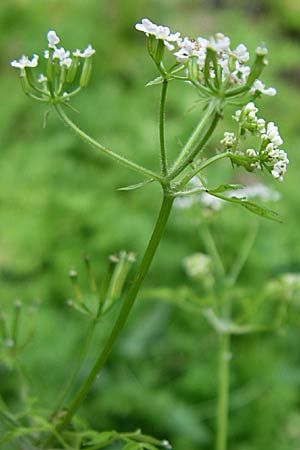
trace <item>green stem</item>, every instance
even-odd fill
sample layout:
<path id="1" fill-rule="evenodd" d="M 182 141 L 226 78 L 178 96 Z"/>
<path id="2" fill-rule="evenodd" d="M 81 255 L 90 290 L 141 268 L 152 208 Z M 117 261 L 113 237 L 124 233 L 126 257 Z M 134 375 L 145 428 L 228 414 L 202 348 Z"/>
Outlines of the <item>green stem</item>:
<path id="1" fill-rule="evenodd" d="M 67 393 L 71 390 L 76 380 L 80 370 L 86 358 L 91 341 L 94 334 L 95 327 L 97 323 L 94 319 L 89 325 L 86 335 L 86 337 L 78 359 L 76 361 L 75 367 L 73 368 L 73 372 L 67 382 L 63 388 L 62 392 L 56 404 L 54 411 L 57 413 L 61 407 L 63 402 L 66 397 Z"/>
<path id="2" fill-rule="evenodd" d="M 199 123 L 194 131 L 183 148 L 179 156 L 175 162 L 172 169 L 167 178 L 168 181 L 173 179 L 184 170 L 187 165 L 192 162 L 195 157 L 207 142 L 210 137 L 215 129 L 217 124 L 220 117 L 218 111 L 218 107 L 219 103 L 216 104 L 216 100 L 213 100 L 208 107 L 206 112 L 202 119 Z"/>
<path id="3" fill-rule="evenodd" d="M 230 363 L 230 334 L 224 333 L 219 335 L 220 339 L 219 362 L 219 368 L 218 375 L 219 373 L 218 392 L 217 419 L 217 427 L 216 446 L 216 450 L 227 450 L 228 417 L 229 403 L 229 385 Z"/>
<path id="4" fill-rule="evenodd" d="M 161 166 L 162 175 L 165 177 L 167 175 L 168 171 L 165 140 L 165 107 L 167 91 L 168 84 L 168 80 L 165 79 L 162 84 L 161 100 L 160 104 L 159 125 L 160 148 Z"/>
<path id="5" fill-rule="evenodd" d="M 159 215 L 152 235 L 143 257 L 132 284 L 126 296 L 114 326 L 95 364 L 73 400 L 64 419 L 56 428 L 60 431 L 65 429 L 82 403 L 94 380 L 104 365 L 110 353 L 115 342 L 123 328 L 134 303 L 142 283 L 149 269 L 151 263 L 155 254 L 165 228 L 169 217 L 174 199 L 165 191 Z"/>
<path id="6" fill-rule="evenodd" d="M 137 164 L 118 154 L 109 149 L 98 142 L 92 138 L 84 132 L 76 125 L 72 121 L 66 114 L 58 103 L 53 105 L 59 116 L 65 124 L 69 127 L 78 135 L 85 141 L 104 153 L 113 159 L 134 170 L 139 172 L 146 176 L 154 179 L 162 183 L 162 177 L 154 172 Z"/>
<path id="7" fill-rule="evenodd" d="M 202 236 L 206 249 L 211 257 L 213 261 L 217 276 L 219 280 L 220 280 L 224 279 L 225 275 L 225 270 L 221 257 L 214 240 L 211 232 L 208 226 L 204 223 L 202 225 Z"/>
<path id="8" fill-rule="evenodd" d="M 181 179 L 177 187 L 178 190 L 182 189 L 193 177 L 206 168 L 213 164 L 219 160 L 229 157 L 231 157 L 231 153 L 230 152 L 226 152 L 224 153 L 218 154 L 212 157 L 205 161 L 204 161 L 196 167 L 185 176 Z"/>
<path id="9" fill-rule="evenodd" d="M 250 229 L 243 243 L 241 250 L 238 255 L 233 266 L 229 275 L 227 278 L 227 285 L 230 287 L 234 285 L 240 274 L 248 258 L 250 252 L 253 246 L 255 239 L 257 235 L 258 227 L 258 221 L 255 221 L 254 226 L 250 228 Z"/>

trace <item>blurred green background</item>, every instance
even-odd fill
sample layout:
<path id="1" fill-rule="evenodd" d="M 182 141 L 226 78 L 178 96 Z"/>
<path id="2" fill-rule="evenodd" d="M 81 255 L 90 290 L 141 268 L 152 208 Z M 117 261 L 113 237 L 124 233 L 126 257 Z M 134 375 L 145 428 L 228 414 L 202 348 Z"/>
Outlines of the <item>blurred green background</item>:
<path id="1" fill-rule="evenodd" d="M 22 54 L 40 53 L 46 46 L 46 31 L 56 29 L 65 48 L 84 48 L 90 42 L 96 50 L 92 80 L 89 87 L 72 102 L 80 112 L 73 118 L 81 127 L 107 146 L 153 169 L 159 168 L 157 127 L 159 90 L 156 86 L 145 89 L 145 83 L 157 75 L 147 54 L 145 37 L 133 29 L 143 16 L 192 36 L 208 36 L 218 31 L 230 36 L 234 46 L 243 41 L 252 52 L 264 41 L 269 49 L 270 64 L 262 77 L 266 85 L 276 87 L 278 91 L 276 98 L 263 98 L 259 103 L 261 116 L 278 124 L 291 162 L 285 181 L 280 185 L 267 176 L 265 182 L 279 191 L 283 197 L 276 207 L 283 220 L 283 225 L 261 220 L 258 238 L 241 278 L 241 284 L 247 297 L 257 297 L 271 276 L 285 272 L 300 272 L 299 218 L 300 214 L 299 181 L 300 108 L 299 104 L 300 70 L 299 50 L 300 36 L 300 3 L 290 0 L 266 0 L 249 2 L 224 0 L 199 1 L 191 0 L 109 0 L 65 1 L 2 0 L 0 7 L 1 76 L 0 233 L 0 259 L 1 309 L 8 313 L 17 297 L 27 306 L 36 298 L 41 299 L 35 336 L 21 358 L 29 381 L 30 394 L 41 406 L 52 408 L 84 334 L 85 320 L 66 306 L 66 299 L 73 295 L 67 271 L 77 267 L 82 287 L 87 290 L 81 254 L 88 253 L 100 278 L 108 255 L 121 249 L 131 250 L 141 255 L 149 237 L 160 202 L 159 188 L 151 185 L 137 191 L 123 192 L 117 188 L 142 181 L 138 175 L 113 163 L 87 146 L 62 125 L 54 113 L 50 114 L 46 129 L 42 128 L 45 106 L 27 98 L 21 91 L 16 71 L 8 63 Z M 153 297 L 142 295 L 101 377 L 95 383 L 80 413 L 97 429 L 131 430 L 141 426 L 143 431 L 171 441 L 175 449 L 212 449 L 214 437 L 214 403 L 216 388 L 217 339 L 203 318 Z M 230 416 L 230 448 L 237 450 L 298 450 L 300 440 L 300 328 L 288 325 L 284 333 L 259 335 L 234 339 L 231 386 L 233 394 Z M 144 287 L 180 286 L 189 283 L 182 268 L 182 258 L 204 248 L 197 229 L 180 211 L 174 211 L 165 236 Z M 189 86 L 173 84 L 171 88 L 167 110 L 168 145 L 174 157 L 202 111 L 196 94 Z M 221 216 L 215 230 L 227 264 L 233 261 L 241 238 L 254 219 L 248 212 L 229 207 Z M 0 363 L 0 379 L 5 396 L 14 405 L 13 389 L 18 380 L 13 370 Z M 228 182 L 244 176 L 239 170 L 234 175 L 229 164 L 223 163 L 211 174 L 213 182 Z M 113 318 L 109 317 L 101 326 L 94 346 L 96 351 Z M 229 112 L 218 132 L 226 129 Z"/>

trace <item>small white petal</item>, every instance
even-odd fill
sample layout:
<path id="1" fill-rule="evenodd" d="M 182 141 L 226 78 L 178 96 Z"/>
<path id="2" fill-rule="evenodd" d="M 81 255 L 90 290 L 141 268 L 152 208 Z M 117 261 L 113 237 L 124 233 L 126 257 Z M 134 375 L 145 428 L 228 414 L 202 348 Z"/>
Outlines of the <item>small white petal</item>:
<path id="1" fill-rule="evenodd" d="M 48 46 L 51 48 L 55 48 L 55 45 L 59 43 L 60 41 L 60 39 L 59 38 L 54 30 L 50 30 L 47 34 Z"/>

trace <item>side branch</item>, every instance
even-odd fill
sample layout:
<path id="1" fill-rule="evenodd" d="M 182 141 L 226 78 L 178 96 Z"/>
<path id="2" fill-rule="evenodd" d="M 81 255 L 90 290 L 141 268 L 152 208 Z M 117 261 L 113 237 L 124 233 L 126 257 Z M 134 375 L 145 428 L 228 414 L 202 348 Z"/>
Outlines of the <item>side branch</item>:
<path id="1" fill-rule="evenodd" d="M 99 150 L 111 158 L 132 169 L 148 177 L 152 178 L 161 183 L 163 179 L 160 175 L 144 167 L 139 165 L 116 153 L 101 144 L 92 138 L 83 131 L 76 125 L 72 121 L 63 110 L 60 105 L 56 104 L 55 103 L 54 107 L 59 116 L 65 124 L 69 127 L 82 139 L 86 142 Z"/>

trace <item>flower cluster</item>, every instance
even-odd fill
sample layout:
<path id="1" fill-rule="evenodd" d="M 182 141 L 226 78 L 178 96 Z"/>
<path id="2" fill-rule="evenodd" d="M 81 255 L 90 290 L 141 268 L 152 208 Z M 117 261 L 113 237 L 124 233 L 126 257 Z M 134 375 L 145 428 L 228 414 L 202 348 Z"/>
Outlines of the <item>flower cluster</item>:
<path id="1" fill-rule="evenodd" d="M 136 24 L 136 29 L 145 33 L 147 36 L 152 35 L 157 39 L 159 39 L 163 40 L 164 44 L 168 49 L 168 50 L 172 50 L 175 48 L 173 44 L 170 44 L 170 42 L 177 42 L 180 36 L 179 32 L 172 34 L 171 35 L 169 27 L 154 24 L 148 19 L 143 19 L 141 24 Z"/>
<path id="2" fill-rule="evenodd" d="M 213 274 L 213 266 L 212 262 L 211 257 L 205 254 L 199 252 L 188 256 L 183 259 L 183 264 L 185 271 L 188 276 L 196 281 L 200 282 L 205 289 L 211 289 L 214 283 Z"/>
<path id="3" fill-rule="evenodd" d="M 266 292 L 268 296 L 274 300 L 278 300 L 297 305 L 299 308 L 300 302 L 300 273 L 291 273 L 287 272 L 289 273 L 284 273 L 269 282 L 267 286 Z"/>
<path id="4" fill-rule="evenodd" d="M 249 171 L 265 168 L 269 171 L 276 180 L 283 181 L 283 177 L 287 170 L 287 166 L 289 162 L 287 154 L 284 150 L 279 147 L 284 143 L 279 133 L 278 128 L 273 122 L 266 123 L 264 119 L 257 117 L 258 109 L 253 102 L 249 102 L 242 110 L 237 110 L 232 118 L 238 122 L 240 131 L 239 139 L 249 134 L 256 135 L 260 137 L 260 144 L 258 149 L 248 148 L 244 153 L 237 144 L 231 160 L 236 164 L 243 165 Z M 221 142 L 228 150 L 232 150 L 231 142 L 236 142 L 236 137 L 230 133 L 226 132 Z"/>
<path id="5" fill-rule="evenodd" d="M 90 45 L 83 51 L 78 49 L 72 52 L 56 45 L 61 41 L 54 30 L 50 30 L 47 34 L 48 49 L 44 51 L 44 58 L 47 60 L 46 65 L 46 75 L 42 73 L 36 74 L 31 70 L 36 68 L 39 64 L 39 56 L 35 53 L 31 59 L 24 54 L 19 60 L 15 60 L 11 62 L 11 66 L 20 69 L 20 76 L 23 88 L 26 93 L 38 100 L 56 102 L 61 100 L 66 101 L 73 95 L 88 84 L 91 73 L 91 56 L 96 52 Z M 74 81 L 79 84 L 74 89 Z"/>
<path id="6" fill-rule="evenodd" d="M 231 49 L 231 43 L 229 37 L 219 33 L 208 39 L 203 37 L 199 37 L 192 39 L 186 36 L 182 38 L 179 32 L 171 33 L 169 27 L 154 24 L 148 19 L 142 19 L 141 23 L 136 23 L 136 29 L 145 33 L 149 38 L 159 40 L 169 50 L 174 52 L 177 63 L 169 75 L 173 73 L 178 73 L 178 70 L 187 70 L 187 77 L 194 85 L 198 87 L 201 93 L 207 93 L 206 89 L 211 92 L 221 92 L 228 97 L 239 95 L 242 88 L 254 96 L 261 94 L 265 94 L 271 96 L 276 94 L 275 88 L 265 88 L 265 86 L 258 78 L 263 68 L 267 63 L 266 56 L 268 50 L 264 47 L 257 47 L 256 52 L 256 59 L 252 67 L 246 64 L 250 59 L 250 55 L 246 46 L 241 43 L 235 49 Z M 159 61 L 154 59 L 156 63 L 161 63 L 162 55 Z"/>

